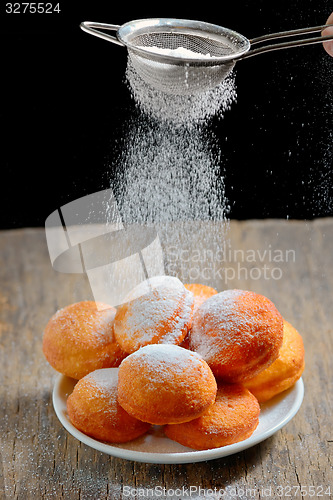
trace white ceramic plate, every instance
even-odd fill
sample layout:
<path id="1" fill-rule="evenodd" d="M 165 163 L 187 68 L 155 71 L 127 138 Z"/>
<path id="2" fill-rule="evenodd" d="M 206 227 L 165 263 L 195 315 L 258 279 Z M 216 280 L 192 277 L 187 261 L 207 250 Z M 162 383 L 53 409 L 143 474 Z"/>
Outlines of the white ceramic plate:
<path id="1" fill-rule="evenodd" d="M 304 390 L 302 378 L 290 389 L 268 402 L 261 405 L 261 411 L 258 426 L 251 437 L 241 442 L 220 448 L 198 451 L 185 447 L 165 437 L 161 427 L 155 425 L 147 434 L 127 443 L 121 444 L 107 444 L 94 439 L 77 430 L 71 423 L 68 417 L 66 406 L 67 398 L 74 388 L 76 381 L 65 376 L 59 375 L 56 381 L 53 392 L 53 403 L 55 411 L 61 423 L 70 434 L 85 444 L 101 452 L 120 458 L 141 462 L 160 464 L 170 464 L 191 463 L 215 459 L 237 453 L 255 445 L 271 436 L 288 423 L 296 414 L 302 403 Z"/>

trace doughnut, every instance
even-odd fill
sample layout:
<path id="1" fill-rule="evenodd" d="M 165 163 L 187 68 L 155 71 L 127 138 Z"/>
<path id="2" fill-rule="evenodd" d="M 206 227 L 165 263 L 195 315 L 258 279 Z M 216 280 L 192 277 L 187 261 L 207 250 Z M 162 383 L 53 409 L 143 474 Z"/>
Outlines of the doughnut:
<path id="1" fill-rule="evenodd" d="M 70 420 L 75 427 L 82 432 L 96 439 L 103 441 L 117 443 L 127 442 L 136 438 L 148 431 L 151 426 L 132 417 L 117 403 L 117 395 L 118 370 L 113 368 L 103 368 L 90 373 L 78 381 L 75 386 L 73 391 L 67 399 L 67 411 Z"/>
<path id="2" fill-rule="evenodd" d="M 304 351 L 304 347 L 302 337 L 294 327 L 284 319 L 284 334 L 283 343 L 277 359 L 267 368 L 251 379 L 246 381 L 244 384 L 256 397 L 260 402 L 264 402 L 291 387 L 301 376 L 305 366 Z"/>
<path id="3" fill-rule="evenodd" d="M 128 356 L 123 360 L 119 368 L 118 385 L 118 402 L 129 414 L 138 419 L 148 423 L 160 425 L 171 423 L 185 422 L 199 416 L 214 402 L 217 388 L 216 381 L 208 365 L 198 354 L 178 346 L 170 344 L 152 344 L 141 348 Z"/>
<path id="4" fill-rule="evenodd" d="M 207 299 L 198 309 L 193 319 L 192 327 L 189 333 L 189 348 L 201 355 L 211 368 L 217 379 L 230 383 L 239 383 L 251 378 L 274 362 L 277 358 L 283 339 L 283 318 L 271 301 L 267 298 L 254 292 L 234 289 L 221 292 Z"/>
<path id="5" fill-rule="evenodd" d="M 206 285 L 198 284 L 184 284 L 186 289 L 193 293 L 194 297 L 193 316 L 194 316 L 197 310 L 204 301 L 208 298 L 218 293 L 215 289 Z M 180 345 L 185 348 L 189 348 L 189 339 L 187 334 L 186 336 Z"/>
<path id="6" fill-rule="evenodd" d="M 166 425 L 164 428 L 165 435 L 171 439 L 185 446 L 199 450 L 216 448 L 232 444 L 246 439 L 252 435 L 259 422 L 260 407 L 258 401 L 250 391 L 240 384 L 223 384 L 219 383 L 216 398 L 214 404 L 209 407 L 204 414 L 197 418 L 184 423 L 172 425 Z"/>
<path id="7" fill-rule="evenodd" d="M 168 276 L 157 276 L 138 284 L 129 295 L 125 303 L 119 306 L 115 317 L 114 330 L 116 340 L 125 352 L 131 354 L 140 348 L 150 344 L 157 344 L 162 343 L 179 345 L 185 337 L 192 323 L 194 297 L 177 278 Z"/>
<path id="8" fill-rule="evenodd" d="M 54 369 L 63 374 L 78 380 L 96 369 L 118 366 L 126 354 L 121 350 L 114 337 L 113 326 L 116 309 L 110 306 L 92 301 L 82 301 L 67 306 L 57 311 L 48 322 L 45 328 L 43 338 L 43 352 L 47 360 Z M 104 308 L 99 311 L 97 307 Z"/>

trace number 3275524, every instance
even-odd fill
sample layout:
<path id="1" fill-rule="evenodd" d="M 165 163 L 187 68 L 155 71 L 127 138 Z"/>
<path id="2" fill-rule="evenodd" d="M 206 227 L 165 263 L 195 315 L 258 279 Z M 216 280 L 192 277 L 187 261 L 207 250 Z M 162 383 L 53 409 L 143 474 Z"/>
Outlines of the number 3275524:
<path id="1" fill-rule="evenodd" d="M 21 2 L 23 3 L 16 2 L 14 3 L 6 3 L 5 6 L 6 10 L 4 11 L 8 14 L 45 14 L 60 13 L 61 9 L 60 8 L 60 3 L 55 4 L 49 3 L 30 3 Z"/>

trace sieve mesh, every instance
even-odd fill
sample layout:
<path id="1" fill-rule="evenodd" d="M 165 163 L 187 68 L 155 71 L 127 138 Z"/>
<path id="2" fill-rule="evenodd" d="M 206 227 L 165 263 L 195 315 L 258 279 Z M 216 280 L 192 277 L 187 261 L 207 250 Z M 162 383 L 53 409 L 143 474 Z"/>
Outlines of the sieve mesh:
<path id="1" fill-rule="evenodd" d="M 133 48 L 138 47 L 146 47 L 144 48 L 154 47 L 173 50 L 181 47 L 191 51 L 199 55 L 209 55 L 212 57 L 221 57 L 233 54 L 237 51 L 237 45 L 226 37 L 222 39 L 218 40 L 209 39 L 206 37 L 195 35 L 179 33 L 161 32 L 155 33 L 147 33 L 138 35 L 131 39 L 131 45 Z"/>
<path id="2" fill-rule="evenodd" d="M 170 64 L 161 62 L 141 56 L 134 52 L 128 49 L 128 53 L 134 68 L 142 79 L 152 87 L 168 94 L 179 95 L 193 95 L 205 92 L 221 83 L 233 69 L 235 63 L 232 61 L 222 65 L 210 66 L 198 66 Z"/>
<path id="3" fill-rule="evenodd" d="M 218 40 L 196 34 L 177 32 L 159 31 L 139 34 L 130 38 L 127 45 L 128 50 L 133 66 L 144 81 L 161 91 L 176 95 L 184 95 L 201 93 L 214 87 L 224 80 L 234 67 L 234 61 L 228 61 L 224 64 L 212 64 L 213 57 L 219 57 L 230 56 L 238 50 L 236 43 L 221 35 Z M 180 48 L 189 51 L 193 54 L 194 62 L 188 59 L 184 60 L 177 55 L 172 58 L 172 51 Z M 162 56 L 166 54 L 170 57 L 166 62 Z M 152 49 L 145 52 L 141 49 Z M 200 62 L 195 59 L 197 54 Z"/>

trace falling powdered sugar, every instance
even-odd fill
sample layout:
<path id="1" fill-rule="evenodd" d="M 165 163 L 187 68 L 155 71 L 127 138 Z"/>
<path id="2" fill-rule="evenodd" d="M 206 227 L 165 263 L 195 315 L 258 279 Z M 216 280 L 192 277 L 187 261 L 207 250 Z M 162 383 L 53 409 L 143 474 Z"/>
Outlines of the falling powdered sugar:
<path id="1" fill-rule="evenodd" d="M 203 124 L 215 116 L 223 118 L 225 112 L 230 109 L 232 104 L 236 99 L 235 75 L 232 71 L 221 83 L 203 92 L 186 95 L 169 94 L 153 87 L 143 80 L 134 67 L 130 58 L 128 58 L 126 73 L 127 84 L 134 100 L 139 109 L 150 117 L 164 122 L 167 121 L 172 122 L 174 126 L 180 126 L 191 127 L 196 124 L 201 123 Z M 203 69 L 202 74 L 202 78 L 206 77 Z M 186 79 L 186 69 L 185 67 L 184 78 Z"/>
<path id="2" fill-rule="evenodd" d="M 224 180 L 220 173 L 220 153 L 214 142 L 215 137 L 199 125 L 190 129 L 185 127 L 177 128 L 163 121 L 148 121 L 140 114 L 129 124 L 119 160 L 119 167 L 116 172 L 115 181 L 115 189 L 124 224 L 167 223 L 184 220 L 225 220 L 228 207 L 224 193 Z"/>
<path id="3" fill-rule="evenodd" d="M 207 91 L 191 95 L 172 95 L 154 88 L 140 77 L 129 56 L 126 71 L 126 82 L 135 105 L 130 118 L 125 122 L 122 137 L 119 143 L 118 156 L 113 173 L 112 186 L 124 225 L 156 225 L 163 246 L 165 259 L 165 273 L 177 276 L 183 283 L 188 270 L 185 266 L 183 271 L 173 269 L 168 254 L 171 247 L 181 254 L 198 230 L 196 224 L 208 223 L 204 235 L 200 234 L 197 245 L 209 245 L 211 249 L 222 248 L 228 226 L 229 205 L 225 195 L 222 161 L 218 138 L 214 134 L 211 126 L 213 118 L 222 119 L 236 99 L 235 75 L 231 72 L 223 82 Z M 200 271 L 196 264 L 191 263 L 193 272 L 199 281 L 204 282 L 204 278 L 199 277 Z M 177 253 L 177 263 L 182 259 Z M 191 242 L 191 251 L 195 248 Z M 185 278 L 188 283 L 192 278 Z"/>

